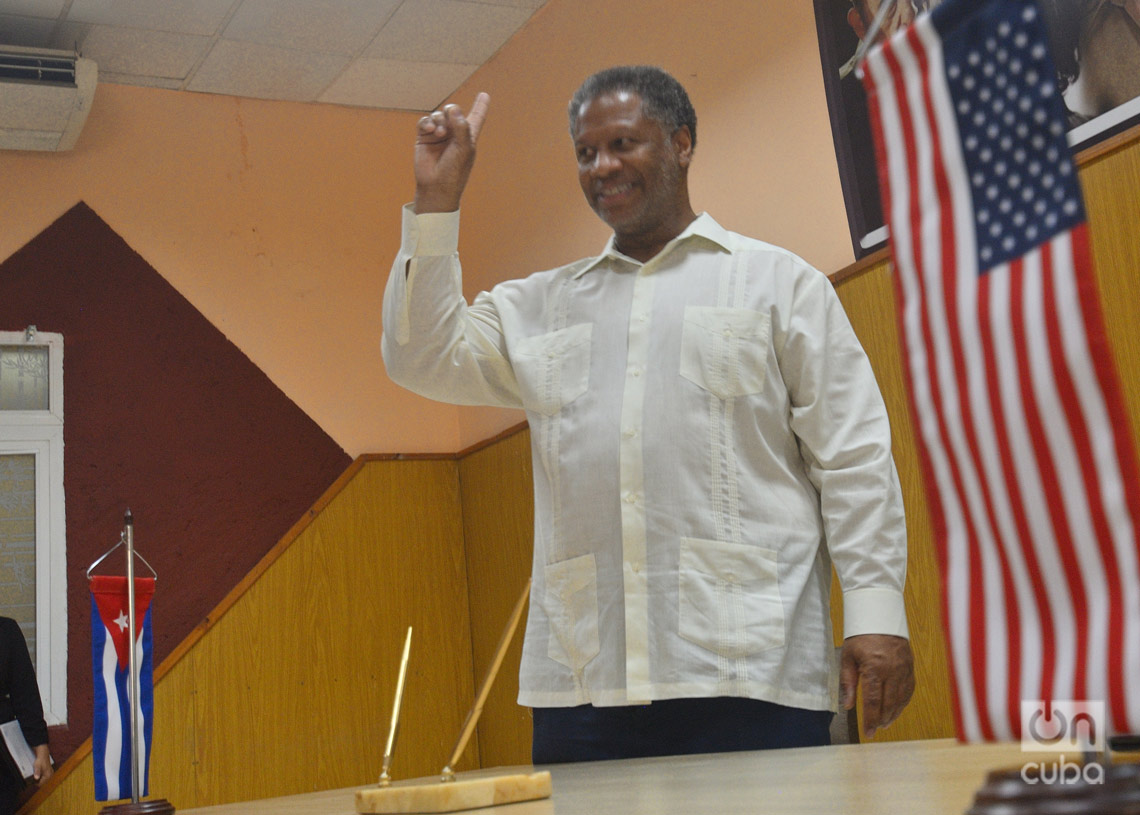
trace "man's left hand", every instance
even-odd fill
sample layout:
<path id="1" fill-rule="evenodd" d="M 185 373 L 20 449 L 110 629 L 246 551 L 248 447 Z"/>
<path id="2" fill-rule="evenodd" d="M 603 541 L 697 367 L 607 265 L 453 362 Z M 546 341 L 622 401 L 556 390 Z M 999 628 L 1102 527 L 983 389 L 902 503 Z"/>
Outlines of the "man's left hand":
<path id="1" fill-rule="evenodd" d="M 892 723 L 907 705 L 914 690 L 913 656 L 908 639 L 890 635 L 866 634 L 846 638 L 842 649 L 840 681 L 841 703 L 845 709 L 850 710 L 856 705 L 856 684 L 862 683 L 863 702 L 862 706 L 864 737 L 869 739 L 880 729 Z"/>

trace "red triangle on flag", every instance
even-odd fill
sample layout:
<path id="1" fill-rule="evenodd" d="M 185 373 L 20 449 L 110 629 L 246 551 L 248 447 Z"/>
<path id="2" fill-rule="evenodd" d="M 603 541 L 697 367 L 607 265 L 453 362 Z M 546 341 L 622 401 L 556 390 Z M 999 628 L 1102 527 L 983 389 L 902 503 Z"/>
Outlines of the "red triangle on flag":
<path id="1" fill-rule="evenodd" d="M 128 585 L 126 576 L 109 576 L 98 575 L 90 577 L 90 588 L 101 619 L 115 647 L 120 671 L 128 666 L 129 655 L 128 644 Z M 149 608 L 155 589 L 155 579 L 151 577 L 135 578 L 135 614 L 136 638 L 141 636 L 143 620 Z"/>

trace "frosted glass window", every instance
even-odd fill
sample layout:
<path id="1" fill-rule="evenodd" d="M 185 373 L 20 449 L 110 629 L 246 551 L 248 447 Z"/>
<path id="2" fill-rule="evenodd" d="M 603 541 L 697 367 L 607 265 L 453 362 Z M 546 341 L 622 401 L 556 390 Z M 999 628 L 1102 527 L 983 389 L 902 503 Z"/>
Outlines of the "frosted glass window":
<path id="1" fill-rule="evenodd" d="M 27 640 L 32 659 L 35 665 L 36 598 L 36 456 L 32 454 L 0 454 L 0 614 L 14 618 L 19 624 Z"/>
<path id="2" fill-rule="evenodd" d="M 0 345 L 0 410 L 13 411 L 48 410 L 50 405 L 49 348 L 45 346 Z"/>
<path id="3" fill-rule="evenodd" d="M 56 332 L 39 331 L 31 324 L 23 331 L 0 331 L 0 615 L 15 618 L 29 643 L 48 725 L 61 725 L 67 722 L 67 577 L 63 432 L 63 336 Z"/>

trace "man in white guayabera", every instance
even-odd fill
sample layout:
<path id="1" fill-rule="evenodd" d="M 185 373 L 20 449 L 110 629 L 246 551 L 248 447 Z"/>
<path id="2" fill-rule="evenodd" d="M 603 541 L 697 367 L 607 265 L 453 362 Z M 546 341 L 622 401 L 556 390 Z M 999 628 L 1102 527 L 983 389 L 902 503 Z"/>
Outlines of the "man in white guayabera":
<path id="1" fill-rule="evenodd" d="M 728 231 L 690 206 L 687 178 L 696 142 L 696 117 L 685 89 L 656 67 L 618 67 L 587 78 L 570 103 L 570 129 L 585 199 L 614 233 L 601 255 L 498 285 L 469 304 L 463 298 L 457 250 L 459 207 L 490 101 L 481 93 L 467 114 L 451 104 L 419 121 L 414 154 L 416 200 L 404 209 L 402 242 L 384 298 L 383 355 L 392 380 L 427 397 L 455 403 L 523 407 L 529 419 L 535 476 L 533 591 L 521 663 L 519 704 L 534 707 L 533 760 L 541 763 L 825 744 L 836 704 L 852 707 L 861 681 L 867 733 L 893 722 L 910 697 L 914 683 L 903 598 L 906 558 L 904 516 L 885 409 L 868 361 L 827 278 L 788 251 Z M 836 660 L 828 609 L 832 562 L 842 587 L 845 643 Z"/>

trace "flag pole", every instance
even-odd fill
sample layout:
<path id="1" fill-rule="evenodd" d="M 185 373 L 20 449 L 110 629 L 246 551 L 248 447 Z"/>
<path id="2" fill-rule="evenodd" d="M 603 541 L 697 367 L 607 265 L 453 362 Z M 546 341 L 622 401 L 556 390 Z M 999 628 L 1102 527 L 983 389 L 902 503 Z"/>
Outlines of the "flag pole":
<path id="1" fill-rule="evenodd" d="M 128 697 L 130 705 L 130 741 L 132 797 L 132 803 L 140 803 L 139 784 L 140 776 L 139 767 L 138 718 L 141 701 L 138 697 L 139 679 L 136 649 L 136 623 L 134 563 L 133 517 L 129 507 L 124 515 L 124 537 L 126 549 L 128 610 Z"/>

